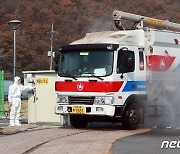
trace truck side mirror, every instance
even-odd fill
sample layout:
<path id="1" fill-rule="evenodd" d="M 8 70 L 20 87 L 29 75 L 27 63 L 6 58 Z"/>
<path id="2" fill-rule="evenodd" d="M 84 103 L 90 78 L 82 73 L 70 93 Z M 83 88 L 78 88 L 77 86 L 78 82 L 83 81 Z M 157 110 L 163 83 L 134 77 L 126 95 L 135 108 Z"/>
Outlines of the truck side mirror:
<path id="1" fill-rule="evenodd" d="M 120 73 L 127 73 L 127 66 L 126 65 L 127 61 L 127 57 L 126 53 L 127 51 L 122 50 L 120 51 L 119 52 L 118 57 L 118 61 L 117 72 Z"/>
<path id="2" fill-rule="evenodd" d="M 135 68 L 135 65 L 134 52 L 129 50 L 125 48 L 124 50 L 124 48 L 120 50 L 118 54 L 118 60 L 117 69 L 117 73 L 122 73 L 133 72 Z"/>
<path id="3" fill-rule="evenodd" d="M 55 61 L 54 69 L 56 73 L 58 72 L 58 68 L 59 60 L 60 53 L 59 52 L 55 52 L 54 63 Z"/>
<path id="4" fill-rule="evenodd" d="M 55 72 L 57 73 L 58 71 L 58 66 L 56 64 L 54 67 Z"/>

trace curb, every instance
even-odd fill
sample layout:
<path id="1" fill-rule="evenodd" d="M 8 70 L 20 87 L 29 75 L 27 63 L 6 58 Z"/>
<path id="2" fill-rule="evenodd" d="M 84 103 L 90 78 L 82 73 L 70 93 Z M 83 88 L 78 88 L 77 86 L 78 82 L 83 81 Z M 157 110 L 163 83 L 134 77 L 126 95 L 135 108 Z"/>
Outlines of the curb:
<path id="1" fill-rule="evenodd" d="M 64 126 L 56 126 L 40 125 L 24 124 L 25 125 L 10 127 L 12 126 L 3 127 L 5 128 L 0 128 L 0 135 L 10 135 L 22 132 L 36 130 L 48 129 L 55 128 L 60 128 Z"/>
<path id="2" fill-rule="evenodd" d="M 15 134 L 16 133 L 25 131 L 34 129 L 38 127 L 37 125 L 33 125 L 25 124 L 25 125 L 10 127 L 12 126 L 8 126 L 0 129 L 0 134 L 2 135 L 6 135 Z"/>

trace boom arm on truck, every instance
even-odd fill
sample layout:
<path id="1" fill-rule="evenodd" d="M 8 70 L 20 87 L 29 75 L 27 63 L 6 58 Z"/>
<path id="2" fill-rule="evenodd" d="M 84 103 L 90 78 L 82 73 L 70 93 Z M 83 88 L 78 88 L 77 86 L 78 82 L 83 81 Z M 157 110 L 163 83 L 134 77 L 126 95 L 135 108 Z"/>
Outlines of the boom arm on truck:
<path id="1" fill-rule="evenodd" d="M 136 23 L 140 23 L 140 27 L 142 28 L 143 27 L 143 23 L 145 23 L 156 26 L 162 27 L 169 28 L 176 31 L 180 31 L 180 24 L 175 23 L 171 22 L 170 22 L 167 20 L 161 20 L 157 19 L 144 16 L 128 13 L 116 10 L 112 12 L 113 19 L 117 28 L 122 27 L 123 26 L 116 24 L 123 19 L 132 21 Z"/>

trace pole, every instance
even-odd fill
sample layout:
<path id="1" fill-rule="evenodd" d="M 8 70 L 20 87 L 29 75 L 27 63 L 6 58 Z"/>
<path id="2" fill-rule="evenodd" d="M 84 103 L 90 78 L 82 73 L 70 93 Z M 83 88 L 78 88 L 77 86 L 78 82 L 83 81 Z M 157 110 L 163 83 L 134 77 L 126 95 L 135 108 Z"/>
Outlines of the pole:
<path id="1" fill-rule="evenodd" d="M 52 22 L 51 35 L 51 50 L 50 63 L 50 70 L 52 70 L 52 66 L 53 56 L 53 35 L 54 31 L 53 28 L 53 24 Z"/>
<path id="2" fill-rule="evenodd" d="M 2 71 L 4 70 L 0 71 L 0 116 L 4 116 L 4 71 Z"/>
<path id="3" fill-rule="evenodd" d="M 21 22 L 22 21 L 16 20 L 12 20 L 7 23 L 12 27 L 12 28 L 14 32 L 14 45 L 13 56 L 14 54 L 13 63 L 13 81 L 16 75 L 16 32 L 18 28 L 22 25 Z"/>
<path id="4" fill-rule="evenodd" d="M 13 66 L 13 81 L 16 75 L 16 28 L 14 31 L 14 53 Z"/>

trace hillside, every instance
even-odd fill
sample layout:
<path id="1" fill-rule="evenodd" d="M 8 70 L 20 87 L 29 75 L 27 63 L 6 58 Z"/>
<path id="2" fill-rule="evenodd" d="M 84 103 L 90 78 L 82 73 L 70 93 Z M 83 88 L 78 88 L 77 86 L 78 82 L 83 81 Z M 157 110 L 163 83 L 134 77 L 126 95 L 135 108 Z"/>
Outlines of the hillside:
<path id="1" fill-rule="evenodd" d="M 70 43 L 74 40 L 83 37 L 87 32 L 96 31 L 111 30 L 116 29 L 112 20 L 111 12 L 115 9 L 137 14 L 162 19 L 167 19 L 172 22 L 180 23 L 180 1 L 178 0 L 104 0 L 35 0 L 7 0 L 3 1 L 0 1 L 0 39 L 0 69 L 5 70 L 6 74 L 10 73 L 9 76 L 12 76 L 13 57 L 13 33 L 7 22 L 14 19 L 22 20 L 23 25 L 18 29 L 17 44 L 17 71 L 19 76 L 23 70 L 36 70 L 49 69 L 50 60 L 47 56 L 47 51 L 50 50 L 50 36 L 51 24 L 54 23 L 54 30 L 57 32 L 54 34 L 53 49 L 54 51 L 58 50 L 61 45 Z"/>

